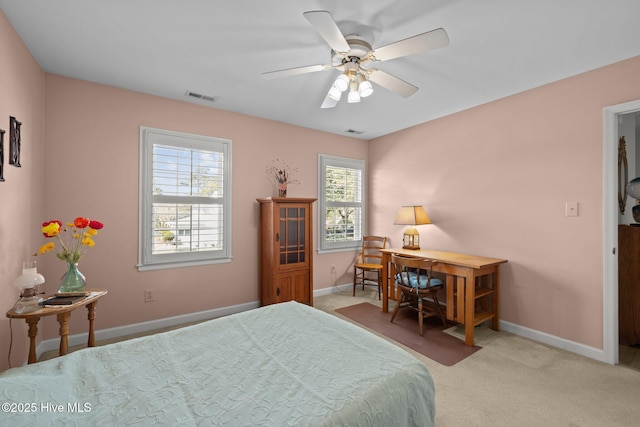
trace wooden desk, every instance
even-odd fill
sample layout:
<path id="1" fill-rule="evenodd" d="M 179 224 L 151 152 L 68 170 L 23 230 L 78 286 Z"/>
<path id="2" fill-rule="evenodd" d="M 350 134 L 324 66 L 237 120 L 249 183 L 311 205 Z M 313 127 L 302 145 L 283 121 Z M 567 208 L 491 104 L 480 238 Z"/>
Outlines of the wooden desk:
<path id="1" fill-rule="evenodd" d="M 88 310 L 89 329 L 88 344 L 89 348 L 95 346 L 94 326 L 93 322 L 95 318 L 95 309 L 99 298 L 107 294 L 107 290 L 101 289 L 88 289 L 91 293 L 84 298 L 70 305 L 55 307 L 43 307 L 35 311 L 24 313 L 15 313 L 14 309 L 9 310 L 5 315 L 10 318 L 23 318 L 29 326 L 28 335 L 30 339 L 30 346 L 28 360 L 29 364 L 37 362 L 36 351 L 36 339 L 38 331 L 37 325 L 41 317 L 56 315 L 60 327 L 59 331 L 60 339 L 59 355 L 66 355 L 68 348 L 68 322 L 71 316 L 71 312 L 80 307 L 86 306 Z"/>
<path id="2" fill-rule="evenodd" d="M 391 293 L 392 299 L 397 299 L 396 286 L 389 286 L 396 282 L 389 279 L 395 276 L 394 268 L 390 263 L 392 254 L 437 260 L 437 264 L 433 266 L 433 271 L 445 274 L 446 296 L 447 300 L 446 313 L 447 319 L 464 325 L 465 331 L 465 345 L 474 346 L 474 326 L 491 319 L 491 328 L 499 331 L 499 315 L 498 311 L 499 301 L 499 265 L 508 261 L 503 259 L 499 259 L 432 250 L 408 250 L 400 248 L 381 249 L 383 256 L 382 288 L 383 292 L 382 307 L 382 312 L 388 312 L 388 301 Z"/>

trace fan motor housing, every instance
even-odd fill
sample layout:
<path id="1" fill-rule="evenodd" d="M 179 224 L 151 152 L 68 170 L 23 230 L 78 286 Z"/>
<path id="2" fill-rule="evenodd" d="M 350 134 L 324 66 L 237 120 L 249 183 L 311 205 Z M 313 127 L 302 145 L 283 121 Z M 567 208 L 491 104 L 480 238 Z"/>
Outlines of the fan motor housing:
<path id="1" fill-rule="evenodd" d="M 347 35 L 345 38 L 350 47 L 350 51 L 346 55 L 335 51 L 331 49 L 331 55 L 332 65 L 335 66 L 348 62 L 357 62 L 368 54 L 372 49 L 371 44 L 363 38 L 357 35 Z"/>

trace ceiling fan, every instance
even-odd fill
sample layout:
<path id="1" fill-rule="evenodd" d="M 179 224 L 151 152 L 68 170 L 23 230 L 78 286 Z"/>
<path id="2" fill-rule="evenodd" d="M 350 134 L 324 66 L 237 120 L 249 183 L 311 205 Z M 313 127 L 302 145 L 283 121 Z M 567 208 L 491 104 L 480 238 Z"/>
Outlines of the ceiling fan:
<path id="1" fill-rule="evenodd" d="M 330 88 L 320 108 L 334 108 L 341 98 L 343 92 L 348 91 L 348 103 L 359 102 L 361 98 L 369 96 L 373 91 L 371 81 L 404 97 L 410 96 L 417 91 L 417 87 L 384 71 L 371 67 L 376 63 L 415 54 L 429 50 L 448 46 L 449 42 L 448 35 L 444 29 L 440 28 L 420 34 L 374 49 L 366 39 L 358 35 L 343 35 L 335 21 L 328 11 L 310 11 L 302 13 L 331 48 L 331 65 L 313 65 L 266 72 L 262 74 L 264 78 L 278 78 L 333 69 L 342 71 Z"/>

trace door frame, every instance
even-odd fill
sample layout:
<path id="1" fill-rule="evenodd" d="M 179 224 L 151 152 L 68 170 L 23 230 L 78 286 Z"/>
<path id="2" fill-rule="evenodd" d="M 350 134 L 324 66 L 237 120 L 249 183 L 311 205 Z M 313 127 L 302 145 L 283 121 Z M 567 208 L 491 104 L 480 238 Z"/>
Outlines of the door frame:
<path id="1" fill-rule="evenodd" d="M 603 362 L 611 364 L 619 364 L 618 295 L 618 204 L 617 198 L 618 190 L 618 116 L 640 110 L 640 99 L 607 107 L 604 108 L 603 158 L 603 262 Z"/>

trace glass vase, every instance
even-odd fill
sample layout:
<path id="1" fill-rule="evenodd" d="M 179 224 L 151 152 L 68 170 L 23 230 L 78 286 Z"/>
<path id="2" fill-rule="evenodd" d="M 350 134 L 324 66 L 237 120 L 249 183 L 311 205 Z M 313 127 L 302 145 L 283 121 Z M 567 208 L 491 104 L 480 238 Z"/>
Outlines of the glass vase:
<path id="1" fill-rule="evenodd" d="M 278 186 L 279 196 L 280 197 L 287 197 L 287 182 L 280 182 Z"/>
<path id="2" fill-rule="evenodd" d="M 86 288 L 86 284 L 85 277 L 78 269 L 78 263 L 68 263 L 68 268 L 67 272 L 63 276 L 57 293 L 79 292 L 83 292 Z"/>

